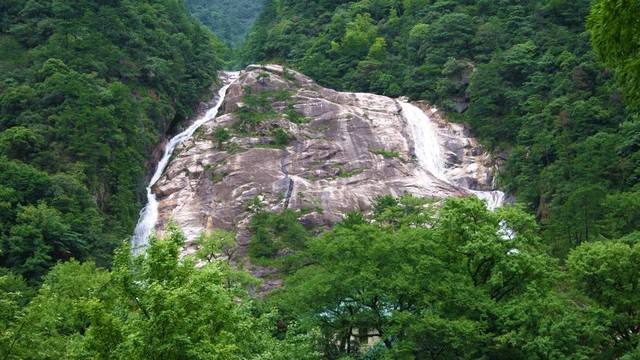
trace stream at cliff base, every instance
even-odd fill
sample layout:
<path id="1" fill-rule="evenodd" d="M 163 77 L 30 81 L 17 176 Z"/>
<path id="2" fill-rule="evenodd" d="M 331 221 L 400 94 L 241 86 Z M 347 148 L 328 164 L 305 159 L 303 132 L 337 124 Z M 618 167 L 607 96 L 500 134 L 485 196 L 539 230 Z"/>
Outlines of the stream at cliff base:
<path id="1" fill-rule="evenodd" d="M 209 109 L 206 113 L 195 121 L 186 129 L 173 137 L 165 146 L 163 155 L 157 166 L 155 171 L 147 187 L 147 205 L 141 210 L 139 220 L 136 226 L 131 242 L 132 252 L 136 254 L 147 247 L 149 238 L 157 222 L 158 216 L 158 209 L 159 203 L 152 189 L 164 172 L 176 147 L 188 140 L 193 136 L 194 132 L 204 124 L 216 118 L 219 110 L 225 98 L 226 93 L 229 87 L 239 76 L 239 72 L 229 72 L 225 73 L 225 85 L 218 92 L 214 106 Z"/>

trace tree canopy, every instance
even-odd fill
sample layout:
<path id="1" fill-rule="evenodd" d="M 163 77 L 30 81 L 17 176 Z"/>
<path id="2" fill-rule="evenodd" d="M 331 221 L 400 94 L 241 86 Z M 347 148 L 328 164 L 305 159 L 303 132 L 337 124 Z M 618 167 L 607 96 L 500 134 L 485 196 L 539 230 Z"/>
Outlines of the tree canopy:
<path id="1" fill-rule="evenodd" d="M 7 359 L 83 358 L 112 359 L 414 359 L 634 359 L 640 343 L 638 293 L 640 249 L 637 235 L 614 240 L 583 243 L 571 251 L 564 265 L 552 256 L 540 237 L 536 220 L 521 209 L 511 207 L 492 212 L 478 198 L 448 199 L 443 205 L 405 195 L 400 198 L 381 197 L 370 214 L 353 212 L 331 229 L 294 242 L 279 240 L 273 244 L 286 255 L 277 265 L 283 272 L 284 287 L 261 298 L 250 297 L 247 289 L 255 288 L 259 281 L 235 266 L 228 256 L 236 251 L 232 233 L 218 230 L 205 233 L 198 239 L 199 249 L 194 255 L 181 255 L 185 237 L 175 225 L 170 224 L 163 238 L 152 237 L 145 256 L 132 257 L 128 243 L 117 250 L 111 271 L 74 260 L 56 265 L 44 278 L 42 286 L 35 292 L 18 276 L 6 271 L 0 272 L 0 356 Z M 266 229 L 278 229 L 278 224 L 300 224 L 294 214 L 269 213 Z M 262 221 L 253 226 L 255 233 L 266 230 Z M 253 238 L 250 247 L 262 244 L 260 238 Z"/>
<path id="2" fill-rule="evenodd" d="M 640 11 L 640 2 L 633 0 L 599 0 L 594 3 L 588 23 L 588 27 L 590 31 L 592 43 L 597 53 L 605 63 L 615 69 L 626 91 L 630 102 L 636 106 L 640 106 L 640 40 L 637 35 L 640 31 L 640 25 L 637 20 L 636 14 Z"/>
<path id="3" fill-rule="evenodd" d="M 59 260 L 93 258 L 98 264 L 107 265 L 114 247 L 132 231 L 143 199 L 147 161 L 162 135 L 192 115 L 196 103 L 209 97 L 221 63 L 217 53 L 224 47 L 211 33 L 191 18 L 182 2 L 173 0 L 149 1 L 60 1 L 27 1 L 7 0 L 0 5 L 0 264 L 35 281 Z"/>
<path id="4" fill-rule="evenodd" d="M 42 286 L 35 295 L 25 291 L 25 285 L 12 274 L 0 274 L 0 288 L 2 312 L 0 323 L 0 354 L 5 359 L 39 359 L 54 358 L 77 359 L 268 359 L 318 359 L 318 354 L 311 346 L 310 337 L 293 329 L 280 339 L 272 335 L 276 332 L 273 312 L 259 310 L 246 293 L 242 279 L 249 279 L 234 270 L 223 260 L 208 261 L 204 266 L 196 267 L 196 258 L 180 259 L 180 251 L 185 239 L 179 229 L 170 227 L 165 238 L 152 240 L 145 256 L 132 258 L 130 248 L 125 245 L 118 251 L 111 271 L 98 268 L 91 262 L 83 263 L 72 261 L 57 265 L 46 276 Z"/>
<path id="5" fill-rule="evenodd" d="M 542 240 L 534 217 L 517 208 L 505 208 L 491 213 L 479 199 L 448 199 L 443 206 L 408 196 L 397 199 L 386 197 L 379 199 L 372 214 L 351 213 L 331 230 L 307 240 L 301 250 L 291 255 L 291 245 L 283 243 L 279 247 L 298 261 L 282 261 L 288 272 L 283 289 L 269 296 L 266 302 L 276 306 L 283 322 L 291 321 L 308 333 L 317 332 L 317 341 L 327 359 L 463 359 L 587 359 L 633 358 L 640 340 L 638 329 L 638 244 L 629 240 L 603 241 L 583 244 L 572 250 L 565 266 L 552 256 Z M 261 245 L 255 238 L 252 246 Z"/>

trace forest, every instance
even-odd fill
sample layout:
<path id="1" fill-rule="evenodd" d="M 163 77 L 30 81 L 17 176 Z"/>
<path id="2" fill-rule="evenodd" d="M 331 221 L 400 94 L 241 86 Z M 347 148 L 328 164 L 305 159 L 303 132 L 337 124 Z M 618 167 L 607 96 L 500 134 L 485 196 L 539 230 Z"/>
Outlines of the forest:
<path id="1" fill-rule="evenodd" d="M 8 0 L 0 4 L 0 162 L 0 265 L 35 283 L 59 260 L 92 260 L 103 267 L 109 265 L 112 252 L 131 232 L 140 208 L 150 154 L 167 130 L 190 117 L 199 101 L 210 98 L 210 88 L 216 80 L 221 64 L 217 54 L 224 45 L 192 18 L 181 1 L 102 1 L 78 0 L 34 1 Z"/>
<path id="2" fill-rule="evenodd" d="M 640 41 L 639 0 L 335 0 L 304 1 L 96 0 L 6 0 L 0 3 L 0 359 L 323 359 L 356 360 L 391 359 L 640 359 Z M 259 281 L 226 255 L 237 253 L 236 233 L 217 229 L 200 235 L 198 252 L 182 256 L 185 235 L 172 223 L 162 237 L 153 236 L 144 256 L 133 256 L 128 242 L 137 218 L 156 145 L 193 115 L 199 102 L 210 98 L 219 70 L 231 63 L 280 63 L 309 75 L 325 87 L 423 99 L 446 111 L 451 120 L 468 124 L 484 145 L 504 162 L 499 185 L 515 198 L 515 204 L 490 212 L 481 200 L 450 198 L 442 204 L 410 196 L 377 198 L 371 213 L 351 212 L 330 230 L 306 229 L 297 211 L 269 212 L 259 206 L 251 208 L 249 259 L 277 268 L 285 286 L 265 296 L 253 292 Z"/>
<path id="3" fill-rule="evenodd" d="M 256 298 L 247 292 L 257 280 L 228 262 L 224 254 L 235 252 L 235 234 L 217 230 L 199 237 L 199 252 L 180 258 L 185 236 L 173 225 L 162 239 L 153 238 L 145 256 L 133 257 L 127 245 L 117 250 L 111 270 L 100 269 L 92 262 L 69 261 L 58 265 L 46 275 L 37 291 L 11 272 L 0 276 L 1 308 L 0 330 L 3 355 L 8 359 L 303 359 L 635 359 L 638 355 L 638 335 L 640 248 L 637 241 L 594 241 L 575 248 L 564 264 L 549 254 L 534 217 L 513 206 L 492 212 L 478 199 L 450 199 L 441 207 L 417 197 L 380 197 L 371 215 L 353 212 L 331 230 L 316 236 L 306 231 L 291 212 L 273 214 L 257 208 L 252 227 L 256 234 L 251 245 L 265 244 L 297 251 L 275 261 L 285 277 L 285 287 L 264 298 Z M 263 252 L 254 251 L 255 260 L 275 260 Z"/>

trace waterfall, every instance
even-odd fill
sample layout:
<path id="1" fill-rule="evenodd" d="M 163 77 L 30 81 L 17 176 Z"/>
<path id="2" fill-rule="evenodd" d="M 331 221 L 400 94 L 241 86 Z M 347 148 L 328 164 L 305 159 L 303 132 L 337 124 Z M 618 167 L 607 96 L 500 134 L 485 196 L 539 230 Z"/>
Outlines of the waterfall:
<path id="1" fill-rule="evenodd" d="M 445 173 L 445 163 L 441 147 L 438 140 L 438 134 L 436 128 L 436 124 L 419 108 L 409 103 L 402 103 L 402 110 L 405 118 L 408 122 L 409 128 L 414 140 L 415 153 L 421 167 L 435 177 L 447 183 L 450 183 Z"/>
<path id="2" fill-rule="evenodd" d="M 219 91 L 215 105 L 206 112 L 203 116 L 199 118 L 186 129 L 172 138 L 165 147 L 163 155 L 157 166 L 156 170 L 151 179 L 147 188 L 147 205 L 141 210 L 139 220 L 136 226 L 131 242 L 133 252 L 137 253 L 148 245 L 148 239 L 157 222 L 158 216 L 158 207 L 159 203 L 155 195 L 152 190 L 152 188 L 162 176 L 167 166 L 176 147 L 192 137 L 195 131 L 205 123 L 215 118 L 223 102 L 228 88 L 239 76 L 239 72 L 228 72 L 225 84 Z"/>
<path id="3" fill-rule="evenodd" d="M 407 120 L 410 133 L 414 141 L 415 152 L 419 165 L 433 176 L 438 179 L 456 187 L 447 176 L 445 169 L 446 162 L 444 157 L 443 148 L 440 144 L 437 126 L 427 114 L 421 108 L 404 101 L 401 105 L 404 118 Z M 494 210 L 504 204 L 505 198 L 505 194 L 500 191 L 481 191 L 465 188 L 463 190 L 478 197 L 484 201 L 489 209 Z"/>

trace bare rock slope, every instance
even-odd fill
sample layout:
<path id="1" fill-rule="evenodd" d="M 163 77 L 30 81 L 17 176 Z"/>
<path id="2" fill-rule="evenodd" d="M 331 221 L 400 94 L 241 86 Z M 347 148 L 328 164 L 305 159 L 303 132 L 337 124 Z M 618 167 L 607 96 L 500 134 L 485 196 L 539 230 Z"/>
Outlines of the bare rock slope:
<path id="1" fill-rule="evenodd" d="M 424 197 L 439 198 L 470 195 L 469 189 L 490 190 L 493 182 L 492 160 L 462 126 L 446 122 L 440 113 L 423 104 L 418 104 L 437 126 L 438 140 L 443 152 L 446 181 L 419 166 L 415 153 L 415 143 L 403 112 L 401 100 L 372 94 L 339 92 L 321 87 L 304 75 L 275 65 L 248 67 L 229 89 L 224 105 L 224 114 L 202 127 L 193 138 L 182 145 L 154 190 L 160 201 L 160 230 L 171 217 L 182 227 L 190 242 L 208 226 L 213 228 L 240 229 L 240 244 L 246 246 L 248 236 L 242 233 L 250 215 L 247 207 L 259 200 L 265 208 L 277 211 L 286 208 L 306 210 L 302 222 L 317 226 L 327 226 L 339 221 L 348 210 L 368 210 L 376 197 L 387 194 L 398 195 L 408 193 Z M 231 135 L 228 140 L 220 136 L 218 127 L 228 129 Z"/>

